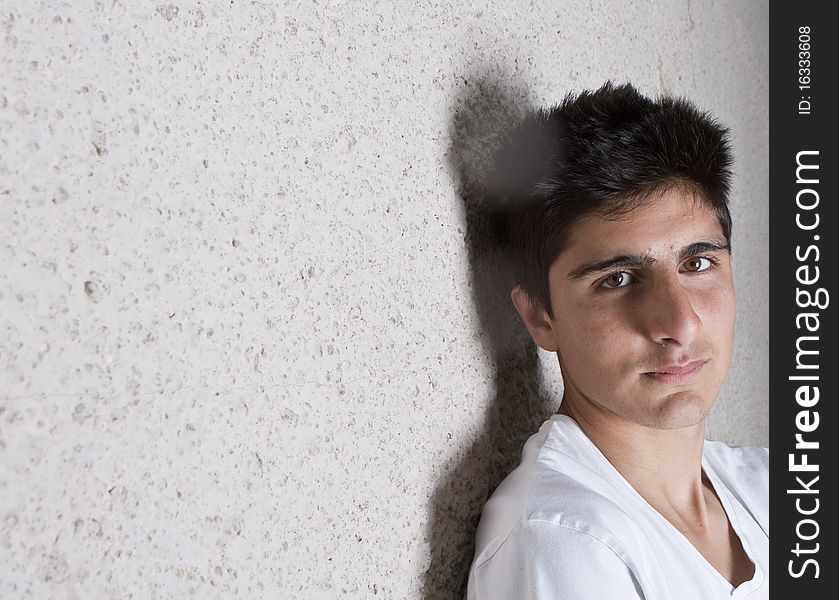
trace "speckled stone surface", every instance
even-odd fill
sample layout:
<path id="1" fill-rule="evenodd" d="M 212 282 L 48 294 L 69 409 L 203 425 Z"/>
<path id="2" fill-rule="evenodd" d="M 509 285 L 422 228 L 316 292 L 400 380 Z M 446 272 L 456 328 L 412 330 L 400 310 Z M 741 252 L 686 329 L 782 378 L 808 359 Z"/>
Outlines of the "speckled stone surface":
<path id="1" fill-rule="evenodd" d="M 765 445 L 768 440 L 768 132 L 768 16 L 765 2 L 357 2 L 181 1 L 169 2 L 0 0 L 0 598 L 356 598 L 460 600 L 480 509 L 494 486 L 516 464 L 522 443 L 555 408 L 562 389 L 554 356 L 530 346 L 510 306 L 504 258 L 486 240 L 486 225 L 470 194 L 495 127 L 525 107 L 557 103 L 568 90 L 596 87 L 608 78 L 633 81 L 647 93 L 666 91 L 688 95 L 733 128 L 737 159 L 733 206 L 738 315 L 736 356 L 729 380 L 709 423 L 710 436 L 736 443 Z"/>

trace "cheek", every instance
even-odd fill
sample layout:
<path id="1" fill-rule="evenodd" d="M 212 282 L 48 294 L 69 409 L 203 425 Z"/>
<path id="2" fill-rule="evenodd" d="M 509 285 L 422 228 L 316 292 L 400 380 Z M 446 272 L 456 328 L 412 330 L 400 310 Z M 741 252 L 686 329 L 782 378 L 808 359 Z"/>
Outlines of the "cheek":
<path id="1" fill-rule="evenodd" d="M 565 359 L 567 367 L 589 372 L 603 371 L 605 365 L 615 365 L 621 362 L 618 358 L 631 347 L 629 336 L 625 335 L 626 322 L 624 317 L 602 310 L 593 310 L 589 307 L 577 306 L 576 310 L 566 312 L 563 319 L 558 317 L 558 326 L 555 330 L 561 357 Z"/>
<path id="2" fill-rule="evenodd" d="M 702 296 L 701 317 L 704 332 L 701 338 L 716 358 L 714 370 L 718 379 L 722 381 L 729 369 L 733 354 L 734 346 L 735 313 L 736 307 L 733 286 L 721 286 L 712 291 L 707 289 Z"/>
<path id="3" fill-rule="evenodd" d="M 736 305 L 733 288 L 723 288 L 707 296 L 703 305 L 703 311 L 705 314 L 705 320 L 711 328 L 721 336 L 733 336 L 736 311 Z"/>
<path id="4" fill-rule="evenodd" d="M 689 290 L 690 300 L 696 313 L 717 320 L 726 318 L 729 313 L 733 313 L 735 304 L 733 281 L 730 273 L 721 268 L 721 272 L 708 274 L 705 278 L 701 274 L 682 278 L 684 289 Z"/>

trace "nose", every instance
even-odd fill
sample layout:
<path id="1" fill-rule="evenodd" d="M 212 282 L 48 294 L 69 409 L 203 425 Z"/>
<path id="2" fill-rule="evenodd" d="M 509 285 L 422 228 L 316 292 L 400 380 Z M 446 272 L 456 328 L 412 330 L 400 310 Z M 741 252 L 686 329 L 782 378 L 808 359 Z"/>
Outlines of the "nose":
<path id="1" fill-rule="evenodd" d="M 657 344 L 662 345 L 688 346 L 696 337 L 700 329 L 702 322 L 695 310 L 694 301 L 690 290 L 685 287 L 677 276 L 656 282 L 649 291 L 641 310 L 641 316 L 646 335 Z"/>

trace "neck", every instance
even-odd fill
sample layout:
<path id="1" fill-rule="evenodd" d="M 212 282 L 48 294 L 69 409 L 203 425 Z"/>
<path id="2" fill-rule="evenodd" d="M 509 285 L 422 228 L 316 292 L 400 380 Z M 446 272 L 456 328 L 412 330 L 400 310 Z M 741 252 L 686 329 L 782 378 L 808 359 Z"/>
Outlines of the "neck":
<path id="1" fill-rule="evenodd" d="M 640 425 L 609 412 L 593 410 L 581 410 L 572 403 L 563 400 L 559 412 L 573 418 L 601 452 L 615 468 L 645 500 L 665 516 L 679 517 L 693 522 L 705 520 L 709 495 L 712 491 L 702 472 L 701 461 L 704 444 L 704 420 L 692 426 L 675 429 L 657 429 Z"/>

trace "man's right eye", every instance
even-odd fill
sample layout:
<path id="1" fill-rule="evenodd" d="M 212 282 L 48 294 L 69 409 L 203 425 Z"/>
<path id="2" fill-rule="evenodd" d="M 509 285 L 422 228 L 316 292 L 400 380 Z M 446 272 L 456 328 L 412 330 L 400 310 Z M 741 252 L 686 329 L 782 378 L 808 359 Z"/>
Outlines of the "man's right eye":
<path id="1" fill-rule="evenodd" d="M 620 271 L 611 274 L 602 280 L 599 286 L 600 288 L 613 289 L 624 287 L 632 282 L 632 275 L 629 273 L 624 271 Z"/>

